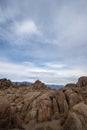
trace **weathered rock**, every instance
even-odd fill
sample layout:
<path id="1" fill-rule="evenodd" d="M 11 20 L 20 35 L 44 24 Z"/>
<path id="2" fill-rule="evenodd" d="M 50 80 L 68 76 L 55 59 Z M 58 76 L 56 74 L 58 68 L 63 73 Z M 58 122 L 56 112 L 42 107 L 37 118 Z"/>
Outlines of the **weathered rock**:
<path id="1" fill-rule="evenodd" d="M 64 93 L 68 104 L 70 109 L 71 108 L 73 108 L 71 107 L 78 103 L 82 101 L 83 99 L 82 93 L 82 89 L 78 87 L 76 86 L 78 85 L 72 84 L 67 84 L 63 90 Z"/>
<path id="2" fill-rule="evenodd" d="M 58 112 L 59 114 L 59 110 L 57 101 L 54 97 L 53 99 L 53 113 L 54 113 Z"/>
<path id="3" fill-rule="evenodd" d="M 67 104 L 65 96 L 63 92 L 61 91 L 57 91 L 55 95 L 55 97 L 57 101 L 58 105 L 59 113 L 63 113 L 67 111 L 68 109 L 68 104 Z"/>
<path id="4" fill-rule="evenodd" d="M 48 90 L 51 89 L 45 85 L 45 84 L 38 80 L 36 81 L 34 81 L 36 82 L 32 84 L 31 87 L 33 90 L 45 90 L 43 89 Z"/>
<path id="5" fill-rule="evenodd" d="M 81 77 L 78 79 L 77 86 L 82 87 L 87 87 L 87 77 L 86 76 L 82 76 L 84 77 Z"/>
<path id="6" fill-rule="evenodd" d="M 66 121 L 64 125 L 64 129 L 67 130 L 87 130 L 87 105 L 82 102 L 74 106 L 70 112 Z"/>
<path id="7" fill-rule="evenodd" d="M 8 100 L 4 97 L 1 97 L 0 95 L 0 129 L 4 129 L 8 130 L 8 129 L 10 125 L 11 117 L 10 110 L 11 112 L 10 107 Z"/>
<path id="8" fill-rule="evenodd" d="M 80 120 L 74 112 L 70 113 L 69 112 L 68 118 L 65 123 L 64 128 L 64 130 L 82 130 L 82 125 Z"/>
<path id="9" fill-rule="evenodd" d="M 0 96 L 0 130 L 7 130 L 11 127 L 12 127 L 16 128 L 14 127 L 21 128 L 22 128 L 22 123 L 21 119 L 18 115 L 16 110 L 15 109 L 10 107 L 10 104 L 8 100 L 4 97 Z"/>
<path id="10" fill-rule="evenodd" d="M 5 79 L 0 79 L 0 89 L 6 89 L 14 85 L 12 83 L 11 81 L 4 78 Z"/>
<path id="11" fill-rule="evenodd" d="M 37 118 L 38 122 L 41 122 L 51 120 L 52 114 L 52 103 L 48 95 L 45 94 L 41 96 L 39 100 L 39 104 L 37 105 L 39 105 L 38 114 L 38 120 Z"/>
<path id="12" fill-rule="evenodd" d="M 23 123 L 20 117 L 17 113 L 17 112 L 16 108 L 11 108 L 11 113 L 10 111 L 11 117 L 10 128 L 18 128 L 22 130 L 23 129 L 23 125 L 22 127 Z"/>
<path id="13" fill-rule="evenodd" d="M 53 116 L 54 116 L 56 112 L 61 113 L 65 113 L 68 109 L 68 104 L 67 104 L 65 96 L 63 92 L 62 91 L 58 91 L 50 90 L 52 91 L 48 91 L 44 93 L 40 93 L 40 95 L 37 91 L 37 95 L 34 95 L 33 97 L 33 95 L 29 97 L 28 95 L 27 100 L 27 101 L 24 105 L 22 111 L 23 115 L 24 113 L 24 118 L 25 122 L 30 122 L 31 120 L 35 120 L 36 118 L 36 122 L 41 122 L 51 120 Z"/>
<path id="14" fill-rule="evenodd" d="M 0 102 L 4 101 L 3 102 L 4 105 L 0 105 L 0 114 L 4 116 L 0 116 L 0 121 L 2 117 L 4 122 L 3 124 L 1 120 L 0 123 L 1 126 L 6 126 L 5 128 L 6 130 L 10 127 L 17 128 L 15 127 L 22 129 L 22 120 L 27 126 L 29 122 L 30 126 L 32 124 L 44 124 L 51 120 L 52 123 L 52 121 L 56 122 L 56 120 L 59 120 L 61 127 L 64 125 L 65 130 L 86 130 L 87 128 L 86 126 L 87 122 L 87 110 L 86 106 L 87 108 L 86 102 L 87 104 L 87 95 L 86 82 L 86 78 L 84 81 L 81 77 L 80 81 L 78 81 L 80 85 L 76 84 L 69 84 L 59 90 L 56 90 L 50 89 L 43 83 L 39 81 L 37 81 L 29 87 L 30 86 L 23 86 L 23 85 L 19 87 L 18 86 L 14 87 L 8 87 L 12 85 L 7 85 L 6 87 L 7 81 L 8 80 L 2 80 L 2 82 L 0 92 L 0 98 L 3 98 L 4 96 L 5 100 L 4 99 L 0 100 Z M 8 109 L 1 109 L 3 108 L 7 108 L 8 105 L 9 111 L 7 113 L 8 117 L 6 119 L 4 114 Z M 85 98 L 83 98 L 83 95 L 85 95 Z M 32 125 L 31 129 L 33 127 Z"/>

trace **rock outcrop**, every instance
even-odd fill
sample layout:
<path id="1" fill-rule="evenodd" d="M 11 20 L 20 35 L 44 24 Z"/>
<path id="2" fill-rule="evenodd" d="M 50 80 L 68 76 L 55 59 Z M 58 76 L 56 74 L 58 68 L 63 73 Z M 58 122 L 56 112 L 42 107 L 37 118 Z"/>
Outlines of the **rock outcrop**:
<path id="1" fill-rule="evenodd" d="M 75 84 L 67 84 L 63 90 L 64 93 L 68 104 L 69 108 L 71 108 L 76 104 L 77 104 L 83 100 L 82 94 L 83 96 L 82 90 L 83 89 L 79 87 Z"/>
<path id="2" fill-rule="evenodd" d="M 3 129 L 8 130 L 8 129 L 10 125 L 11 120 L 10 115 L 10 106 L 8 100 L 4 97 L 0 97 L 0 129 Z"/>
<path id="3" fill-rule="evenodd" d="M 80 87 L 87 87 L 87 77 L 85 76 L 81 77 L 78 79 L 77 85 Z"/>
<path id="4" fill-rule="evenodd" d="M 64 128 L 66 130 L 87 130 L 87 104 L 86 104 L 83 102 L 82 102 L 78 104 L 73 107 L 69 113 L 67 120 L 65 121 Z"/>
<path id="5" fill-rule="evenodd" d="M 13 86 L 12 82 L 9 80 L 5 79 L 1 79 L 0 82 L 0 129 L 3 130 L 9 130 L 10 128 L 14 128 L 23 129 L 22 126 L 23 123 L 26 129 L 27 130 L 30 128 L 30 130 L 35 130 L 35 127 L 33 126 L 36 126 L 40 124 L 41 129 L 44 123 L 45 125 L 47 122 L 55 124 L 56 120 L 57 120 L 58 125 L 59 126 L 54 129 L 55 127 L 53 125 L 49 125 L 53 128 L 53 130 L 60 128 L 60 130 L 64 129 L 65 130 L 87 130 L 87 125 L 86 127 L 87 121 L 87 77 L 81 77 L 76 84 L 67 84 L 65 87 L 60 89 L 61 90 L 55 90 L 48 87 L 45 84 L 38 80 L 36 82 L 29 86 L 27 85 Z M 44 130 L 49 127 L 45 127 L 47 128 L 43 128 Z"/>
<path id="6" fill-rule="evenodd" d="M 69 109 L 69 113 L 68 116 L 64 124 L 63 129 L 66 130 L 87 130 L 87 77 L 83 77 L 85 76 L 79 78 L 77 83 L 72 85 L 71 84 L 68 90 L 68 92 L 70 88 L 73 88 L 77 94 L 76 98 L 74 93 L 74 97 L 72 98 L 76 99 L 72 101 L 74 101 L 74 105 L 72 102 L 73 106 L 72 104 L 70 111 Z M 70 96 L 69 99 L 70 101 Z"/>
<path id="7" fill-rule="evenodd" d="M 25 115 L 24 113 L 24 119 L 27 123 L 28 122 L 31 120 L 36 120 L 36 122 L 41 122 L 45 121 L 52 120 L 53 117 L 55 116 L 56 112 L 60 114 L 60 113 L 64 113 L 68 110 L 68 106 L 64 93 L 61 91 L 54 91 L 52 90 L 44 93 L 43 94 L 38 92 L 38 93 L 33 96 L 29 98 L 28 97 L 27 103 L 26 101 L 23 107 L 22 112 L 23 113 L 27 112 L 26 113 Z"/>
<path id="8" fill-rule="evenodd" d="M 82 90 L 84 100 L 87 101 L 87 77 L 86 76 L 82 76 L 84 77 L 81 77 L 78 79 L 77 86 L 79 86 Z"/>
<path id="9" fill-rule="evenodd" d="M 16 110 L 13 108 L 11 108 L 9 101 L 8 102 L 7 98 L 0 96 L 0 130 L 9 130 L 9 128 L 13 127 L 11 128 L 19 127 L 17 128 L 22 128 L 22 121 L 18 115 L 17 114 Z"/>
<path id="10" fill-rule="evenodd" d="M 49 90 L 50 88 L 45 85 L 45 84 L 38 80 L 36 80 L 35 83 L 32 84 L 31 87 L 33 90 Z"/>
<path id="11" fill-rule="evenodd" d="M 0 79 L 0 89 L 6 89 L 10 87 L 13 87 L 13 85 L 11 81 L 6 79 L 5 77 L 4 79 Z"/>

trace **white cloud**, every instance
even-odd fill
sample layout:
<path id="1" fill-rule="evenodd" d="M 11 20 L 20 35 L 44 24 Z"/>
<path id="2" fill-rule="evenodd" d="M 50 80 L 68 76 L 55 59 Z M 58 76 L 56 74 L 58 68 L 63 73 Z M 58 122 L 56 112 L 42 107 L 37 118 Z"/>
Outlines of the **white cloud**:
<path id="1" fill-rule="evenodd" d="M 18 35 L 40 35 L 40 32 L 38 28 L 34 22 L 35 21 L 30 20 L 32 21 L 27 20 L 27 21 L 20 22 L 16 24 L 16 31 Z"/>
<path id="2" fill-rule="evenodd" d="M 38 27 L 33 20 L 24 20 L 26 19 L 22 20 L 24 21 L 14 20 L 15 21 L 11 23 L 10 26 L 6 26 L 6 28 L 2 28 L 0 25 L 0 35 L 1 39 L 6 39 L 4 40 L 8 41 L 9 44 L 14 45 L 19 45 L 17 46 L 22 45 L 29 44 L 29 40 L 31 40 L 33 38 L 36 42 L 38 38 L 39 39 L 40 36 L 41 38 L 42 33 L 40 29 Z"/>

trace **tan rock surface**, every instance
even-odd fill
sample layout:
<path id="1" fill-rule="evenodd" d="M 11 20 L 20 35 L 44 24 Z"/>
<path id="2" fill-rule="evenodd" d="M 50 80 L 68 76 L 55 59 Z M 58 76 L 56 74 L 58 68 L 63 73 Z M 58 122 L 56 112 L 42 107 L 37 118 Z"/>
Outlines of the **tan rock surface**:
<path id="1" fill-rule="evenodd" d="M 69 130 L 87 130 L 87 105 L 82 102 L 78 104 L 73 107 L 69 114 L 64 126 L 64 129 Z"/>
<path id="2" fill-rule="evenodd" d="M 86 106 L 87 100 L 87 89 L 85 85 L 86 85 L 86 78 L 84 81 L 82 77 L 78 82 L 79 82 L 80 85 L 76 84 L 69 84 L 67 85 L 63 88 L 59 90 L 55 90 L 51 89 L 48 87 L 43 83 L 39 81 L 37 81 L 33 84 L 28 86 L 29 85 L 20 86 L 22 85 L 17 86 L 17 85 L 12 87 L 12 85 L 11 81 L 4 79 L 6 80 L 0 80 L 1 83 L 3 81 L 2 85 L 0 88 L 0 103 L 3 103 L 1 104 L 0 105 L 0 114 L 4 116 L 1 116 L 0 117 L 0 121 L 2 117 L 4 120 L 4 122 L 1 121 L 0 123 L 0 127 L 5 126 L 6 126 L 6 130 L 9 126 L 9 125 L 15 128 L 21 127 L 19 128 L 22 129 L 22 124 L 25 126 L 26 130 L 28 130 L 28 128 L 31 130 L 32 130 L 40 126 L 42 127 L 43 125 L 41 124 L 49 124 L 52 128 L 56 128 L 53 130 L 57 130 L 59 129 L 57 128 L 62 128 L 58 130 L 63 130 L 62 129 L 64 125 L 65 130 L 87 130 L 87 125 L 86 127 L 87 121 L 87 104 Z M 58 126 L 52 127 L 51 123 L 56 124 L 56 126 L 58 122 Z M 6 112 L 8 109 L 7 116 L 6 114 L 4 115 Z M 7 84 L 9 84 L 9 85 L 5 85 Z"/>

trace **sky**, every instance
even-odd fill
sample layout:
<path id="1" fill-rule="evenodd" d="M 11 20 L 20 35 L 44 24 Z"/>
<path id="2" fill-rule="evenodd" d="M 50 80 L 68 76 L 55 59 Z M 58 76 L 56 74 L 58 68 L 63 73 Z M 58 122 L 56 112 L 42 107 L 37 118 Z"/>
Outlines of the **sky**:
<path id="1" fill-rule="evenodd" d="M 7 78 L 13 81 L 26 81 L 33 82 L 38 79 L 45 83 L 56 84 L 66 84 L 70 82 L 76 82 L 79 77 L 87 75 L 87 0 L 0 0 L 0 78 Z"/>

